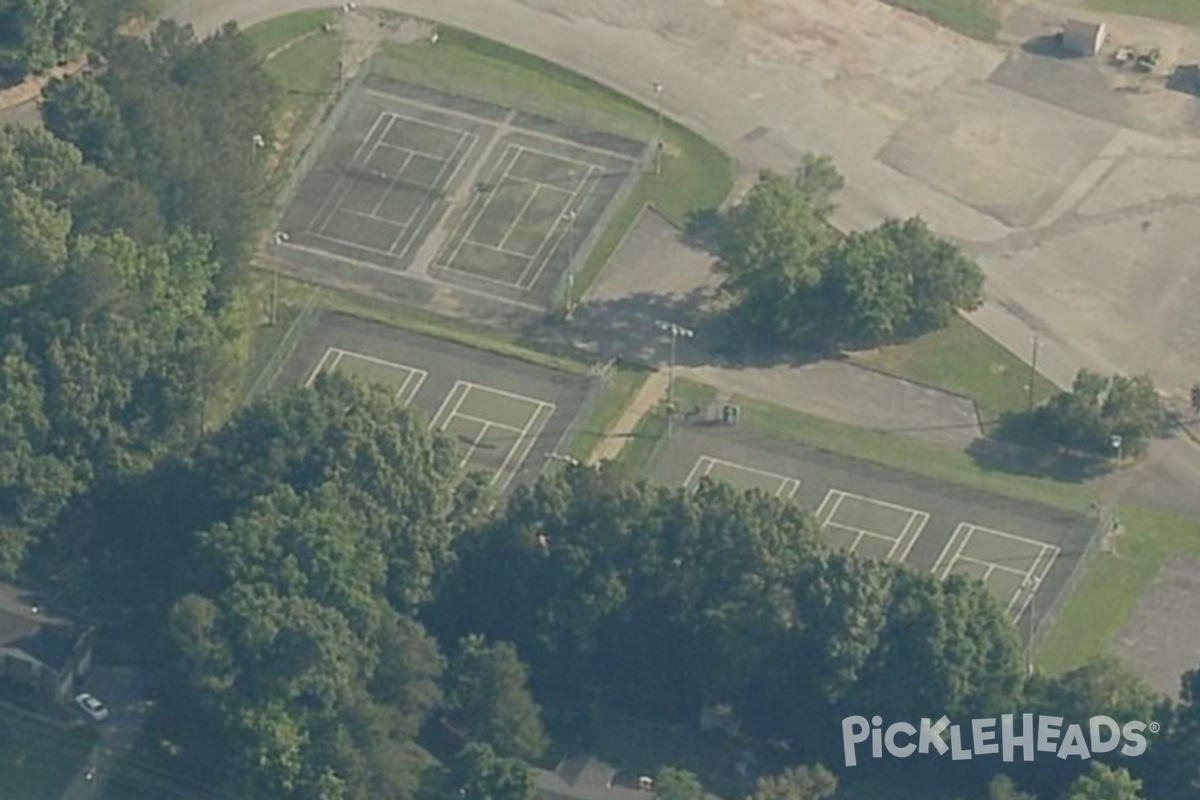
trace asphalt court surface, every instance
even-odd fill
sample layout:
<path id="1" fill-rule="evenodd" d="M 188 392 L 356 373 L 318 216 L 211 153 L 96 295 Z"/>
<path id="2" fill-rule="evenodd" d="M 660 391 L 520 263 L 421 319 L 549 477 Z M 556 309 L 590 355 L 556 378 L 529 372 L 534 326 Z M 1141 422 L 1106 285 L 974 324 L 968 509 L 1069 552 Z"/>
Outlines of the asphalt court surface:
<path id="1" fill-rule="evenodd" d="M 568 266 L 589 248 L 604 214 L 627 180 L 637 179 L 638 159 L 607 147 L 628 149 L 638 143 L 556 127 L 554 122 L 490 105 L 372 78 L 349 102 L 346 114 L 313 169 L 305 176 L 279 227 L 289 237 L 276 251 L 287 260 L 327 257 L 330 272 L 373 270 L 398 280 L 431 280 L 486 296 L 524 304 L 543 305 L 554 298 Z"/>
<path id="2" fill-rule="evenodd" d="M 455 440 L 464 469 L 490 474 L 492 485 L 501 491 L 537 475 L 581 409 L 590 387 L 587 379 L 556 372 L 449 343 L 399 331 L 341 315 L 323 313 L 301 339 L 277 379 L 274 386 L 310 385 L 323 373 L 341 373 L 388 387 L 399 404 L 419 410 L 432 427 Z"/>
<path id="3" fill-rule="evenodd" d="M 1060 593 L 1083 548 L 1095 532 L 1095 521 L 1059 510 L 1015 501 L 763 437 L 746 429 L 682 427 L 652 464 L 652 477 L 666 484 L 692 486 L 704 477 L 724 481 L 744 490 L 753 489 L 794 501 L 812 511 L 829 545 L 870 557 L 905 563 L 943 578 L 953 574 L 981 579 L 1014 619 L 1019 619 L 1031 609 L 1041 614 Z"/>
<path id="4" fill-rule="evenodd" d="M 484 154 L 485 144 L 495 135 L 501 120 L 459 114 L 365 89 L 351 100 L 346 115 L 313 169 L 304 178 L 279 227 L 289 234 L 288 247 L 299 246 L 394 273 L 403 273 L 414 265 L 421 243 L 436 229 L 453 194 L 462 190 L 466 177 Z"/>
<path id="5" fill-rule="evenodd" d="M 635 165 L 630 159 L 517 131 L 501 136 L 482 170 L 476 192 L 462 213 L 452 220 L 451 235 L 433 265 L 434 272 L 506 289 L 538 294 L 539 287 L 549 290 L 582 246 L 601 215 Z"/>

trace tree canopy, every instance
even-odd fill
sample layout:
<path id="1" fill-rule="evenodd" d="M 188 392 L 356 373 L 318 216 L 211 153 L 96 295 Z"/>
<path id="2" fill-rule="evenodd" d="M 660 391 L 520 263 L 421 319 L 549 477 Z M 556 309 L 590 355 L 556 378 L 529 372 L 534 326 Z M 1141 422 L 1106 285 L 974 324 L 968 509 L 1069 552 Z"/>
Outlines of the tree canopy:
<path id="1" fill-rule="evenodd" d="M 1153 438 L 1162 432 L 1167 422 L 1167 414 L 1149 375 L 1131 377 L 1120 375 L 1107 377 L 1082 369 L 1077 375 L 1070 391 L 1060 392 L 1030 412 L 1011 414 L 1001 420 L 996 433 L 1000 437 L 1042 446 L 1050 445 L 1063 450 L 1111 458 L 1142 454 Z"/>
<path id="2" fill-rule="evenodd" d="M 844 182 L 829 158 L 807 154 L 793 179 L 764 171 L 751 191 L 724 216 L 719 239 L 720 270 L 724 276 L 723 291 L 735 301 L 736 318 L 764 344 L 792 346 L 866 346 L 906 339 L 947 326 L 957 312 L 974 310 L 983 303 L 983 273 L 952 244 L 935 236 L 922 219 L 888 220 L 875 229 L 838 236 L 828 221 L 835 208 L 833 198 Z"/>

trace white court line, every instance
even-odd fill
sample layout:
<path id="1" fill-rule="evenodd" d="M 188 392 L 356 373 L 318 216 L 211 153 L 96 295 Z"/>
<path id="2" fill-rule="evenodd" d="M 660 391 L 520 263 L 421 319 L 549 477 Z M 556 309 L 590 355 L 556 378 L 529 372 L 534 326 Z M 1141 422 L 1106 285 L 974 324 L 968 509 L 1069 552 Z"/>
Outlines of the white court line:
<path id="1" fill-rule="evenodd" d="M 403 230 L 407 228 L 407 224 L 396 221 L 392 219 L 376 216 L 374 212 L 370 213 L 343 208 L 339 208 L 334 212 L 342 214 L 369 219 L 373 221 L 390 227 L 399 228 Z M 320 234 L 316 234 L 325 238 L 335 238 Z M 370 249 L 359 245 L 359 249 Z M 348 244 L 346 241 L 342 243 Z"/>
<path id="2" fill-rule="evenodd" d="M 390 259 L 395 258 L 392 253 L 373 247 L 359 243 L 348 241 L 331 235 L 312 232 L 306 234 L 311 238 L 325 241 L 345 247 L 386 257 Z M 386 269 L 390 273 L 403 272 L 403 270 Z M 317 249 L 318 254 L 330 255 L 324 251 Z M 339 213 L 352 213 L 347 212 L 343 209 L 339 209 Z"/>
<path id="3" fill-rule="evenodd" d="M 573 222 L 563 220 L 563 216 L 570 211 L 576 211 L 583 207 L 584 203 L 576 202 L 580 192 L 587 187 L 586 199 L 590 199 L 595 192 L 596 187 L 595 183 L 591 183 L 591 177 L 596 168 L 589 166 L 580 184 L 565 202 L 556 216 L 554 225 L 547 231 L 529 263 L 518 280 L 518 287 L 527 290 L 532 288 L 537 283 L 549 262 L 549 252 L 553 252 L 553 247 L 539 261 L 539 257 L 551 239 L 559 228 L 566 227 L 566 233 L 559 235 L 555 244 L 561 243 L 563 237 L 570 233 L 570 227 Z M 537 264 L 532 280 L 526 281 L 529 270 Z M 568 258 L 573 258 L 573 254 L 569 254 Z"/>
<path id="4" fill-rule="evenodd" d="M 450 133 L 461 135 L 469 132 L 462 129 L 409 116 L 405 114 L 397 112 L 385 112 L 396 119 L 403 120 L 414 123 L 419 126 L 436 129 Z M 422 151 L 413 151 L 436 158 L 441 157 Z"/>
<path id="5" fill-rule="evenodd" d="M 838 494 L 838 491 L 830 489 L 826 494 L 814 513 L 814 516 L 821 527 L 823 527 L 822 519 L 825 518 L 825 510 L 830 501 Z"/>
<path id="6" fill-rule="evenodd" d="M 321 357 L 304 384 L 305 388 L 311 388 L 316 379 L 325 369 L 326 362 L 332 354 L 335 356 L 334 363 L 330 368 L 330 372 L 341 357 L 344 352 L 334 347 L 329 347 Z"/>
<path id="7" fill-rule="evenodd" d="M 546 150 L 518 145 L 524 151 L 534 154 L 538 157 L 583 167 L 590 167 L 594 169 L 598 167 L 594 162 L 586 162 L 566 156 L 557 155 Z"/>
<path id="8" fill-rule="evenodd" d="M 479 136 L 472 132 L 461 132 L 461 136 L 449 158 L 443 161 L 443 166 L 435 177 L 433 185 L 439 193 L 444 191 L 451 185 L 472 151 L 479 142 Z M 415 229 L 419 231 L 439 204 L 435 201 L 425 203 L 425 209 Z M 411 237 L 395 257 L 404 258 L 418 237 Z M 454 166 L 449 175 L 443 182 L 442 178 L 447 167 L 452 162 Z M 466 150 L 460 156 L 459 151 L 465 141 L 467 144 Z M 391 250 L 394 251 L 398 241 L 392 243 Z"/>
<path id="9" fill-rule="evenodd" d="M 510 471 L 508 477 L 504 479 L 499 487 L 500 491 L 505 491 L 515 477 L 521 465 L 525 460 L 557 410 L 555 404 L 549 403 L 542 403 L 527 427 L 526 434 L 528 434 L 528 428 L 539 415 L 541 411 L 548 410 L 537 429 L 536 433 L 529 435 L 525 440 L 524 450 L 515 462 L 516 466 Z M 518 440 L 505 458 L 497 475 L 506 468 L 510 460 L 516 453 L 523 440 Z"/>
<path id="10" fill-rule="evenodd" d="M 788 478 L 779 488 L 776 494 L 778 496 L 785 499 L 793 499 L 801 487 L 801 483 L 799 479 L 792 478 Z M 790 481 L 791 485 L 791 490 L 786 492 L 784 491 Z"/>
<path id="11" fill-rule="evenodd" d="M 404 162 L 401 166 L 389 181 L 383 194 L 377 202 L 371 213 L 372 217 L 377 214 L 385 199 L 391 195 L 403 171 L 412 160 L 415 151 L 408 151 L 408 154 Z"/>
<path id="12" fill-rule="evenodd" d="M 504 248 L 508 240 L 525 215 L 529 207 L 537 196 L 543 184 L 534 184 L 534 188 L 519 211 L 510 222 L 498 246 Z"/>
<path id="13" fill-rule="evenodd" d="M 800 482 L 796 479 L 768 471 L 713 457 L 704 456 L 711 463 L 705 475 L 710 474 L 715 467 L 719 465 L 735 470 L 776 480 L 779 484 L 773 494 L 777 496 L 792 497 L 799 488 Z M 782 493 L 789 485 L 793 486 L 791 492 L 786 495 Z"/>
<path id="14" fill-rule="evenodd" d="M 1024 573 L 1021 585 L 1014 594 L 1013 598 L 1009 605 L 1009 611 L 1015 605 L 1020 597 L 1028 590 L 1025 602 L 1017 611 L 1015 616 L 1019 619 L 1024 612 L 1026 607 L 1031 603 L 1034 595 L 1057 559 L 1061 551 L 1055 546 L 1045 544 L 1031 567 Z M 1035 574 L 1048 552 L 1051 556 L 1039 573 L 1035 578 Z"/>
<path id="15" fill-rule="evenodd" d="M 965 522 L 960 522 L 958 526 L 950 536 L 946 543 L 942 548 L 942 552 L 937 554 L 937 559 L 932 567 L 931 571 L 936 577 L 938 569 L 941 569 L 942 561 L 946 560 L 946 555 L 950 552 L 950 548 L 954 547 L 954 543 L 959 540 L 959 536 L 965 533 L 967 525 Z"/>
<path id="16" fill-rule="evenodd" d="M 969 524 L 971 528 L 977 531 L 1029 545 L 1037 548 L 1054 547 L 1054 546 L 1039 540 L 1035 540 L 998 530 L 972 524 Z"/>
<path id="17" fill-rule="evenodd" d="M 465 394 L 468 390 L 468 386 L 467 382 L 461 380 L 456 382 L 446 396 L 431 420 L 430 425 L 430 429 L 442 430 L 445 425 L 439 425 L 439 420 L 441 420 L 444 412 L 453 399 L 460 393 Z M 461 405 L 461 398 L 458 404 Z"/>
<path id="18" fill-rule="evenodd" d="M 409 373 L 404 382 L 395 394 L 394 399 L 400 401 L 408 388 L 409 383 L 415 378 L 417 379 L 416 386 L 407 395 L 403 400 L 403 405 L 408 406 L 416 395 L 420 390 L 428 376 L 427 372 L 423 370 L 414 370 Z"/>
<path id="19" fill-rule="evenodd" d="M 492 420 L 482 418 L 460 412 L 456 412 L 451 416 L 455 419 L 462 419 L 481 424 L 485 424 L 491 427 L 513 433 L 521 433 L 523 429 L 518 427 L 513 426 L 496 422 Z"/>
<path id="20" fill-rule="evenodd" d="M 489 424 L 484 422 L 479 433 L 472 442 L 470 447 L 458 465 L 460 469 L 465 468 L 471 457 L 478 448 L 479 445 L 490 428 Z M 495 478 L 493 475 L 492 481 L 494 484 Z M 451 421 L 455 418 L 452 416 Z"/>
<path id="21" fill-rule="evenodd" d="M 457 381 L 451 394 L 461 386 L 465 387 L 440 428 L 445 429 L 456 418 L 464 418 L 483 423 L 486 429 L 492 427 L 500 427 L 519 434 L 490 481 L 493 486 L 503 478 L 500 487 L 501 492 L 505 489 L 515 476 L 520 465 L 528 455 L 556 409 L 555 404 L 491 387 L 466 381 Z M 518 429 L 499 423 L 482 420 L 460 413 L 459 408 L 473 389 L 499 396 L 521 401 L 535 407 L 523 427 Z M 507 478 L 503 475 L 523 445 L 525 450 L 516 462 L 517 467 L 511 470 Z M 530 431 L 540 418 L 542 422 L 536 434 L 530 435 Z M 441 416 L 450 399 L 449 395 L 437 415 Z M 548 410 L 549 414 L 543 416 L 543 412 Z"/>
<path id="22" fill-rule="evenodd" d="M 926 512 L 921 511 L 914 512 L 901 535 L 901 541 L 907 535 L 915 522 L 920 521 L 908 544 L 897 560 L 901 562 L 905 561 L 922 534 L 926 526 L 930 519 L 930 514 Z"/>
<path id="23" fill-rule="evenodd" d="M 689 472 L 688 476 L 682 484 L 685 489 L 691 488 L 698 477 L 704 477 L 708 475 L 716 464 L 709 456 L 700 456 Z M 697 475 L 703 465 L 706 467 L 701 475 Z"/>
<path id="24" fill-rule="evenodd" d="M 473 242 L 471 238 L 473 233 L 479 222 L 494 202 L 499 188 L 502 186 L 513 166 L 519 158 L 524 149 L 518 146 L 507 145 L 487 182 L 495 188 L 482 197 L 478 193 L 473 199 L 473 204 L 478 207 L 473 216 L 469 216 L 461 221 L 459 225 L 467 225 L 462 237 L 445 262 L 447 268 L 455 262 L 463 246 L 469 242 Z M 468 214 L 472 211 L 469 205 Z"/>
<path id="25" fill-rule="evenodd" d="M 329 220 L 340 206 L 342 201 L 349 189 L 350 182 L 339 172 L 333 188 L 323 200 L 316 213 L 307 225 L 307 233 L 319 235 L 327 228 Z M 351 163 L 357 162 L 362 152 L 368 145 L 382 121 L 389 115 L 385 112 L 381 112 L 368 130 L 366 135 L 359 143 L 351 159 Z M 326 212 L 332 202 L 332 209 Z M 318 220 L 323 220 L 319 227 Z"/>
<path id="26" fill-rule="evenodd" d="M 822 517 L 818 515 L 818 521 L 823 527 L 829 524 L 840 506 L 847 496 L 847 492 L 830 488 L 818 509 L 819 512 L 825 509 L 828 503 L 832 502 L 832 506 L 822 522 Z"/>

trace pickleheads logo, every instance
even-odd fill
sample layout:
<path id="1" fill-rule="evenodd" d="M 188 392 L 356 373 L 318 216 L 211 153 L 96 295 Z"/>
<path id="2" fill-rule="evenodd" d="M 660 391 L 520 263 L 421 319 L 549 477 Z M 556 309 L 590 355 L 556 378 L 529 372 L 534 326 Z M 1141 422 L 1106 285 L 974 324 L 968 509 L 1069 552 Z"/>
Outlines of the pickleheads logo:
<path id="1" fill-rule="evenodd" d="M 1020 733 L 1015 730 L 1013 714 L 1000 716 L 998 731 L 996 718 L 972 720 L 969 726 L 970 747 L 964 746 L 963 730 L 944 716 L 935 722 L 927 718 L 921 720 L 919 729 L 906 722 L 897 722 L 884 729 L 882 717 L 851 716 L 842 720 L 845 766 L 855 766 L 858 762 L 857 746 L 870 739 L 871 758 L 882 758 L 884 751 L 897 758 L 905 758 L 915 753 L 928 754 L 932 748 L 939 755 L 951 754 L 952 760 L 971 760 L 974 756 L 1001 755 L 1004 762 L 1012 762 L 1019 749 L 1025 762 L 1033 762 L 1035 752 L 1051 754 L 1060 759 L 1079 758 L 1085 761 L 1093 755 L 1118 750 L 1124 756 L 1138 756 L 1145 752 L 1147 744 L 1144 732 L 1159 733 L 1159 724 L 1133 721 L 1120 725 L 1108 716 L 1093 716 L 1088 722 L 1086 736 L 1081 725 L 1073 724 L 1063 729 L 1064 718 L 1023 714 L 1020 719 Z"/>

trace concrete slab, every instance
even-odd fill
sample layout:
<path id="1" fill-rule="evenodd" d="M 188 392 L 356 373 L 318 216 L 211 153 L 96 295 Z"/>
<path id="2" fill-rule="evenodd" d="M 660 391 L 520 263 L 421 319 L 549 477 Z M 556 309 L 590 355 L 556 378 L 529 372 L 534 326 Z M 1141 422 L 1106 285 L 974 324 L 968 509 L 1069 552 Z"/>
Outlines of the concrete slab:
<path id="1" fill-rule="evenodd" d="M 980 83 L 935 96 L 924 110 L 901 128 L 880 154 L 881 161 L 1012 226 L 1027 226 L 1036 222 L 1115 135 L 1116 128 L 988 84 Z"/>

